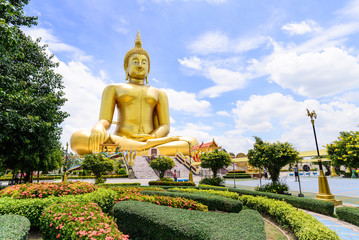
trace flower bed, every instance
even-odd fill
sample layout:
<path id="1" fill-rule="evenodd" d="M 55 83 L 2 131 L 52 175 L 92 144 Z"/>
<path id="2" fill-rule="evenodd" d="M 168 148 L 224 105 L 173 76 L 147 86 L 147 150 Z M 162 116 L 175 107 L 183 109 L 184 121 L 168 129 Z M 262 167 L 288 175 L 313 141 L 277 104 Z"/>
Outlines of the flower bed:
<path id="1" fill-rule="evenodd" d="M 43 182 L 39 183 L 35 183 L 19 184 L 8 187 L 0 191 L 0 197 L 10 197 L 19 199 L 36 198 L 45 198 L 51 196 L 58 196 L 75 195 L 89 193 L 95 191 L 97 187 L 90 183 L 82 182 L 52 183 L 48 183 Z"/>
<path id="2" fill-rule="evenodd" d="M 168 206 L 170 207 L 186 209 L 191 210 L 208 211 L 208 207 L 196 201 L 179 197 L 160 196 L 154 195 L 151 196 L 147 195 L 143 195 L 139 193 L 126 193 L 128 194 L 123 194 L 116 199 L 115 202 L 131 200 L 146 202 L 155 203 L 153 204 Z"/>
<path id="3" fill-rule="evenodd" d="M 101 209 L 96 203 L 92 203 L 66 202 L 68 203 L 56 204 L 51 206 L 44 211 L 40 221 L 40 225 L 44 240 L 45 239 L 94 239 L 114 240 L 120 239 L 125 240 L 129 239 L 129 236 L 124 234 L 118 230 L 117 225 L 112 218 L 103 213 Z"/>
<path id="4" fill-rule="evenodd" d="M 226 198 L 226 197 L 212 195 L 207 193 L 192 193 L 172 192 L 150 191 L 143 191 L 140 193 L 148 195 L 159 195 L 175 197 L 180 197 L 194 200 L 203 204 L 207 206 L 209 210 L 216 210 L 228 212 L 237 213 L 241 211 L 243 206 L 242 202 L 238 200 Z"/>

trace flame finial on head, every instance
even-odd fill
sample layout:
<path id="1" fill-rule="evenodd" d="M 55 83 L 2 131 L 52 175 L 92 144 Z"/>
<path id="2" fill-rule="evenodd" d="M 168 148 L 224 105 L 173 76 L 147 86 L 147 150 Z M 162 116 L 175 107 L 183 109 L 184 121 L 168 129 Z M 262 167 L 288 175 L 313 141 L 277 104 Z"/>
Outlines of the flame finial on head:
<path id="1" fill-rule="evenodd" d="M 142 46 L 142 42 L 141 39 L 140 30 L 138 30 L 138 31 L 135 42 L 135 46 L 139 48 L 143 47 Z"/>

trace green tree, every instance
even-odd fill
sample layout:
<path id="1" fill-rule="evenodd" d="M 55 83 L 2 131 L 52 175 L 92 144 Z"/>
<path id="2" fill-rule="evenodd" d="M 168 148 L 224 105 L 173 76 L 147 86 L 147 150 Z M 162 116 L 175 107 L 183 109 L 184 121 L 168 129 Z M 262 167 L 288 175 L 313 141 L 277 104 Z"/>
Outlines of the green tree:
<path id="1" fill-rule="evenodd" d="M 201 167 L 204 168 L 210 168 L 213 173 L 213 178 L 217 178 L 217 173 L 220 169 L 224 167 L 228 167 L 231 163 L 232 162 L 231 158 L 227 152 L 223 151 L 218 151 L 218 149 L 215 150 L 211 152 L 207 152 L 201 155 Z"/>
<path id="2" fill-rule="evenodd" d="M 59 64 L 52 62 L 53 56 L 48 56 L 45 52 L 47 46 L 39 46 L 40 40 L 34 41 L 20 30 L 20 26 L 31 26 L 36 24 L 37 17 L 24 16 L 23 7 L 29 2 L 26 0 L 0 0 L 0 125 L 0 164 L 7 168 L 18 169 L 31 173 L 35 170 L 52 170 L 59 167 L 61 161 L 60 146 L 61 124 L 68 114 L 60 110 L 66 101 L 63 90 L 62 76 L 54 72 L 54 68 Z"/>
<path id="3" fill-rule="evenodd" d="M 259 168 L 265 167 L 271 176 L 272 182 L 278 182 L 281 168 L 288 164 L 296 162 L 299 158 L 299 153 L 290 143 L 286 142 L 285 143 L 277 142 L 273 143 L 265 142 L 259 137 L 255 137 L 255 141 L 253 149 L 249 150 L 248 155 L 248 162 L 253 166 Z"/>
<path id="4" fill-rule="evenodd" d="M 159 156 L 150 162 L 150 166 L 151 168 L 160 172 L 160 178 L 161 180 L 164 176 L 166 170 L 170 170 L 171 169 L 175 166 L 175 162 L 171 158 L 163 156 Z"/>
<path id="5" fill-rule="evenodd" d="M 82 164 L 82 168 L 85 170 L 89 170 L 92 171 L 96 178 L 95 181 L 96 184 L 105 182 L 102 178 L 102 175 L 106 173 L 108 171 L 113 171 L 115 166 L 114 161 L 111 159 L 107 157 L 102 153 L 97 154 L 99 155 L 94 154 L 90 154 L 86 156 Z"/>
<path id="6" fill-rule="evenodd" d="M 345 166 L 351 168 L 359 168 L 359 131 L 352 131 L 348 132 L 342 131 L 335 142 L 326 145 L 328 157 L 331 160 L 333 165 L 338 166 Z"/>

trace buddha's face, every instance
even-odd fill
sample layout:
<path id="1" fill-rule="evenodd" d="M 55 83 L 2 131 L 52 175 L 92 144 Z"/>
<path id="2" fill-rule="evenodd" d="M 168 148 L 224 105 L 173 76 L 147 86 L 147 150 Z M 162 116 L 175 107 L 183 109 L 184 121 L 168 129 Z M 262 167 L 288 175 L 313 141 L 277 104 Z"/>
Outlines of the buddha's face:
<path id="1" fill-rule="evenodd" d="M 148 74 L 148 60 L 146 56 L 141 54 L 133 54 L 129 59 L 127 71 L 129 76 L 132 78 L 140 79 L 144 79 Z"/>

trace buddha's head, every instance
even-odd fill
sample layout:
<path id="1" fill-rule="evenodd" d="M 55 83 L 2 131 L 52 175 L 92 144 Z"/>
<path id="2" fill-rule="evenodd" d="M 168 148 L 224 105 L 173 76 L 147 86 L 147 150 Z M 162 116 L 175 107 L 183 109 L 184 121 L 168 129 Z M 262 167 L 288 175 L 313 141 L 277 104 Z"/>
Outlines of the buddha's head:
<path id="1" fill-rule="evenodd" d="M 134 48 L 133 48 L 126 53 L 124 60 L 124 68 L 126 72 L 126 81 L 130 75 L 130 77 L 139 78 L 146 78 L 146 83 L 148 74 L 150 71 L 150 59 L 148 53 L 142 47 L 142 43 L 141 39 L 140 32 L 138 32 L 137 35 Z"/>

